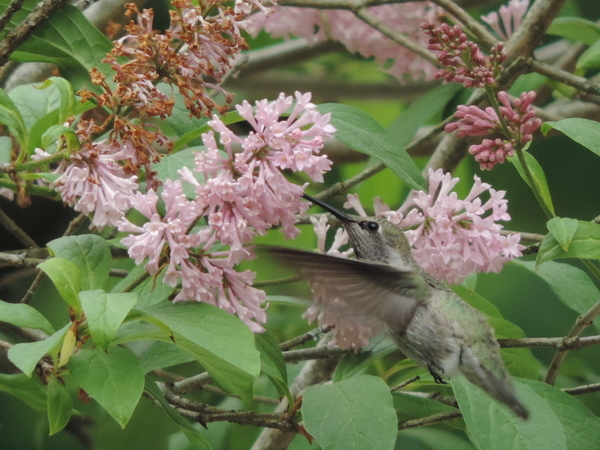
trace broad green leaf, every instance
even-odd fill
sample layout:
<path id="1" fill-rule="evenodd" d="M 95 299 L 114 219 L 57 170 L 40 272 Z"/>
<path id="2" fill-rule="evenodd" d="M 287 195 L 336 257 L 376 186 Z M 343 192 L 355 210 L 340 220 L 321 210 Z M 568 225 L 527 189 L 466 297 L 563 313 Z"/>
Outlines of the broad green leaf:
<path id="1" fill-rule="evenodd" d="M 528 421 L 523 421 L 513 415 L 508 408 L 491 399 L 484 393 L 461 377 L 453 381 L 453 387 L 471 436 L 479 448 L 492 450 L 499 449 L 563 449 L 584 450 L 595 447 L 600 438 L 600 420 L 578 400 L 557 388 L 538 381 L 522 379 L 514 379 L 517 395 L 528 408 L 531 415 Z"/>
<path id="2" fill-rule="evenodd" d="M 254 377 L 247 372 L 242 370 L 235 365 L 219 357 L 219 355 L 209 351 L 205 348 L 190 341 L 179 334 L 175 333 L 174 338 L 176 345 L 199 361 L 218 386 L 225 391 L 238 396 L 242 399 L 245 405 L 250 405 L 252 398 Z"/>
<path id="3" fill-rule="evenodd" d="M 353 149 L 372 156 L 383 163 L 410 187 L 417 190 L 427 190 L 426 183 L 419 169 L 403 147 L 399 145 L 377 121 L 367 114 L 360 110 L 346 105 L 338 104 L 323 104 L 316 108 L 321 114 L 332 113 L 330 122 L 336 129 L 335 137 L 348 146 Z"/>
<path id="4" fill-rule="evenodd" d="M 558 258 L 600 259 L 600 224 L 582 221 L 578 221 L 578 226 L 576 231 L 571 240 L 568 251 L 564 251 L 559 243 L 554 236 L 550 234 L 546 236 L 540 245 L 536 261 L 538 265 L 550 260 Z"/>
<path id="5" fill-rule="evenodd" d="M 73 354 L 69 360 L 68 368 L 75 381 L 94 399 L 123 427 L 127 424 L 136 407 L 144 389 L 144 375 L 138 359 L 128 348 L 114 346 L 106 353 L 99 349 L 83 350 Z"/>
<path id="6" fill-rule="evenodd" d="M 472 306 L 476 308 L 484 313 L 490 317 L 503 318 L 500 312 L 496 306 L 485 298 L 474 292 L 469 291 L 465 286 L 461 285 L 455 285 L 451 287 L 454 292 L 460 297 Z"/>
<path id="7" fill-rule="evenodd" d="M 312 386 L 306 389 L 303 397 L 302 414 L 306 429 L 312 435 L 323 450 L 337 449 L 342 450 L 390 450 L 394 448 L 397 435 L 397 421 L 389 388 L 381 378 L 365 375 L 359 375 L 331 385 Z"/>
<path id="8" fill-rule="evenodd" d="M 13 144 L 12 139 L 8 136 L 0 136 L 0 164 L 5 163 L 5 164 L 11 162 Z"/>
<path id="9" fill-rule="evenodd" d="M 453 98 L 464 88 L 461 84 L 454 83 L 440 85 L 409 105 L 394 121 L 387 129 L 390 135 L 399 147 L 403 148 L 411 142 L 419 128 L 426 124 L 431 118 L 439 113 L 447 104 Z"/>
<path id="10" fill-rule="evenodd" d="M 597 155 L 600 156 L 600 123 L 592 120 L 581 118 L 569 118 L 554 122 L 546 122 L 542 125 L 541 130 L 545 135 L 551 129 L 555 129 L 562 132 L 576 142 L 590 150 Z"/>
<path id="11" fill-rule="evenodd" d="M 135 308 L 142 309 L 167 300 L 174 292 L 175 288 L 166 283 L 161 282 L 163 274 L 161 272 L 149 278 L 138 285 L 132 292 L 137 293 L 139 298 Z M 114 286 L 111 292 L 116 293 L 121 292 L 135 281 L 147 271 L 142 263 L 133 267 L 127 276 Z"/>
<path id="12" fill-rule="evenodd" d="M 93 341 L 102 350 L 107 351 L 121 324 L 129 312 L 137 302 L 138 297 L 137 293 L 107 293 L 102 290 L 95 290 L 93 291 L 81 291 L 80 296 L 81 304 L 85 313 Z"/>
<path id="13" fill-rule="evenodd" d="M 600 41 L 597 42 L 584 51 L 578 59 L 576 65 L 576 69 L 579 71 L 593 69 L 600 67 Z"/>
<path id="14" fill-rule="evenodd" d="M 157 342 L 148 349 L 141 357 L 141 363 L 144 373 L 147 373 L 156 369 L 163 368 L 167 368 L 176 365 L 192 361 L 195 359 L 190 354 L 182 350 L 172 342 Z"/>
<path id="15" fill-rule="evenodd" d="M 348 352 L 344 355 L 337 367 L 333 377 L 333 381 L 340 381 L 354 376 L 369 366 L 372 362 L 385 356 L 397 350 L 397 346 L 393 343 L 391 339 L 382 334 L 371 339 L 371 345 L 363 349 L 357 354 Z"/>
<path id="16" fill-rule="evenodd" d="M 515 260 L 511 263 L 525 268 L 545 281 L 553 292 L 562 303 L 566 306 L 579 314 L 583 314 L 596 304 L 600 299 L 600 292 L 588 274 L 582 270 L 569 264 L 549 261 L 537 266 L 535 262 Z M 597 329 L 600 330 L 600 318 L 596 318 L 594 322 Z"/>
<path id="17" fill-rule="evenodd" d="M 546 31 L 549 35 L 556 35 L 565 38 L 581 42 L 588 45 L 592 45 L 600 39 L 600 26 L 592 21 L 577 17 L 558 17 L 553 20 L 550 26 Z"/>
<path id="18" fill-rule="evenodd" d="M 6 392 L 18 398 L 26 403 L 33 408 L 39 411 L 47 411 L 47 388 L 41 384 L 40 380 L 36 377 L 31 378 L 22 373 L 12 374 L 8 374 L 0 373 L 0 391 Z"/>
<path id="19" fill-rule="evenodd" d="M 71 117 L 75 116 L 76 104 L 75 93 L 73 87 L 66 79 L 58 77 L 52 77 L 44 82 L 40 89 L 45 89 L 54 84 L 60 93 L 60 99 L 59 120 L 61 124 L 66 122 Z"/>
<path id="20" fill-rule="evenodd" d="M 575 219 L 554 217 L 547 222 L 547 227 L 564 251 L 568 251 L 569 246 L 574 235 L 578 227 L 578 221 Z"/>
<path id="21" fill-rule="evenodd" d="M 58 348 L 63 338 L 72 324 L 69 323 L 61 329 L 47 338 L 41 341 L 28 343 L 20 343 L 16 344 L 9 349 L 7 353 L 9 360 L 26 375 L 30 377 L 39 360 L 45 355 Z"/>
<path id="22" fill-rule="evenodd" d="M 49 434 L 53 435 L 62 430 L 68 423 L 72 414 L 73 408 L 73 402 L 70 395 L 60 381 L 53 377 L 52 377 L 48 385 L 48 410 Z"/>
<path id="23" fill-rule="evenodd" d="M 4 90 L 0 89 L 0 123 L 14 129 L 17 137 L 21 146 L 27 148 L 28 142 L 26 126 L 19 110 L 9 96 Z"/>
<path id="24" fill-rule="evenodd" d="M 523 155 L 526 163 L 532 175 L 534 183 L 540 193 L 543 202 L 547 209 L 554 214 L 554 209 L 549 189 L 543 169 L 534 157 L 529 153 L 523 150 Z M 507 159 L 514 165 L 522 179 L 534 190 L 534 186 L 531 186 L 523 168 L 517 156 L 514 156 Z"/>
<path id="25" fill-rule="evenodd" d="M 9 95 L 14 104 L 19 110 L 26 128 L 30 132 L 36 122 L 49 113 L 56 111 L 60 108 L 60 93 L 58 89 L 54 84 L 45 89 L 40 89 L 40 85 L 25 84 L 16 87 L 10 91 Z M 55 125 L 60 123 L 57 116 Z"/>
<path id="26" fill-rule="evenodd" d="M 260 356 L 254 342 L 254 335 L 247 326 L 238 318 L 214 306 L 203 303 L 190 302 L 192 303 L 164 304 L 159 304 L 143 310 L 146 314 L 159 320 L 165 324 L 172 330 L 224 360 L 255 377 L 259 375 L 260 369 Z"/>
<path id="27" fill-rule="evenodd" d="M 34 308 L 26 304 L 14 304 L 5 302 L 0 300 L 0 320 L 7 323 L 20 327 L 38 329 L 48 334 L 52 334 L 55 330 L 46 318 Z"/>
<path id="28" fill-rule="evenodd" d="M 538 381 L 521 379 L 516 382 L 532 388 L 552 410 L 560 422 L 567 441 L 567 448 L 577 450 L 585 450 L 593 448 L 600 442 L 600 419 L 595 415 L 582 403 L 576 397 L 572 396 L 553 386 Z"/>
<path id="29" fill-rule="evenodd" d="M 76 90 L 86 87 L 91 90 L 99 89 L 91 83 L 88 71 L 97 66 L 110 80 L 114 74 L 109 65 L 101 61 L 112 48 L 112 44 L 110 40 L 91 24 L 79 9 L 71 5 L 67 4 L 41 25 L 34 33 L 32 37 L 21 45 L 11 56 L 12 60 L 20 62 L 46 62 L 56 64 L 62 76 L 69 80 Z"/>
<path id="30" fill-rule="evenodd" d="M 65 302 L 79 313 L 82 311 L 79 298 L 79 294 L 81 283 L 81 273 L 78 266 L 69 260 L 58 257 L 54 257 L 47 260 L 39 264 L 38 268 L 45 272 L 52 281 L 61 296 Z"/>
<path id="31" fill-rule="evenodd" d="M 545 400 L 531 386 L 532 380 L 526 380 L 513 379 L 518 397 L 530 411 L 530 417 L 526 422 L 515 415 L 508 407 L 494 400 L 481 390 L 469 382 L 463 377 L 459 377 L 452 380 L 452 385 L 464 419 L 471 437 L 477 444 L 478 448 L 489 450 L 521 449 L 526 450 L 533 450 L 546 449 L 550 450 L 567 449 L 567 440 L 561 424 L 555 413 Z"/>
<path id="32" fill-rule="evenodd" d="M 191 443 L 201 448 L 211 449 L 210 445 L 201 434 L 194 426 L 174 410 L 172 406 L 167 401 L 158 387 L 155 382 L 146 377 L 145 384 L 145 391 L 153 397 L 162 407 L 170 418 L 180 427 L 182 431 Z"/>
<path id="33" fill-rule="evenodd" d="M 95 235 L 88 234 L 84 235 L 62 237 L 48 243 L 48 248 L 54 256 L 60 257 L 69 260 L 77 265 L 81 272 L 81 290 L 87 290 L 102 289 L 109 277 L 111 263 L 112 259 L 109 247 L 106 242 L 102 237 Z"/>
<path id="34" fill-rule="evenodd" d="M 255 339 L 257 348 L 260 353 L 261 361 L 261 369 L 271 381 L 275 387 L 280 397 L 287 396 L 289 404 L 293 404 L 294 400 L 289 390 L 287 383 L 287 371 L 286 364 L 279 346 L 273 336 L 268 332 L 256 334 Z"/>
<path id="35" fill-rule="evenodd" d="M 77 134 L 74 129 L 63 125 L 56 125 L 51 127 L 43 134 L 41 138 L 41 142 L 42 148 L 47 149 L 59 138 L 64 137 L 69 149 L 78 150 L 80 145 Z"/>

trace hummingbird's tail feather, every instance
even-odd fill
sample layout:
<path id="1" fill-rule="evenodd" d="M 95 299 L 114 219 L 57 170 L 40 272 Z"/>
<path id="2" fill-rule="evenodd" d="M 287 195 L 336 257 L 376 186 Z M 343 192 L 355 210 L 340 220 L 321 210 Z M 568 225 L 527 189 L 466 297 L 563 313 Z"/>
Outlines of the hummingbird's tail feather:
<path id="1" fill-rule="evenodd" d="M 527 420 L 529 416 L 529 412 L 519 399 L 515 396 L 514 388 L 509 375 L 504 369 L 504 376 L 502 379 L 483 366 L 478 360 L 477 362 L 478 367 L 474 370 L 463 370 L 462 372 L 469 381 L 480 388 L 489 395 L 507 406 L 520 418 Z"/>

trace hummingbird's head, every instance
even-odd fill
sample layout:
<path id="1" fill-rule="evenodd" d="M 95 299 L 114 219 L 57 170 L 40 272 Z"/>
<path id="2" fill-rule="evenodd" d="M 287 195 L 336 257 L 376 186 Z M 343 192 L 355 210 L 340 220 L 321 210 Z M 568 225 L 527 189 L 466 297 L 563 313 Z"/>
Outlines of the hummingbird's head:
<path id="1" fill-rule="evenodd" d="M 411 270 L 418 266 L 412 255 L 409 242 L 401 229 L 394 223 L 383 217 L 365 217 L 344 213 L 304 193 L 304 198 L 321 207 L 339 219 L 349 235 L 351 244 L 358 259 L 362 259 L 386 263 L 405 270 Z"/>

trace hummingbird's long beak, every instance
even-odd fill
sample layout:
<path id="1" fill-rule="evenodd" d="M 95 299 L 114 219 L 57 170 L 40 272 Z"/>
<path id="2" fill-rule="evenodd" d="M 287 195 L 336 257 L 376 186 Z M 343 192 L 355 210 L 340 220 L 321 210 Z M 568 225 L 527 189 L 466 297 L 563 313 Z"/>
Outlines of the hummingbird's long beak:
<path id="1" fill-rule="evenodd" d="M 303 193 L 302 197 L 316 205 L 320 206 L 327 211 L 344 223 L 354 222 L 354 220 L 346 214 L 319 200 L 308 195 L 309 194 Z"/>

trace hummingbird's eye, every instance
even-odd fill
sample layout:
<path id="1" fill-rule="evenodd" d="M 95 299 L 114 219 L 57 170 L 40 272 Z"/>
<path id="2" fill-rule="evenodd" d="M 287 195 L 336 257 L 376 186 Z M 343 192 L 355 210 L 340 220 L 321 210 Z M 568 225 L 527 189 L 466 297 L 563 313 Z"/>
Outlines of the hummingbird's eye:
<path id="1" fill-rule="evenodd" d="M 379 225 L 378 223 L 373 221 L 370 221 L 366 223 L 366 225 L 367 229 L 371 231 L 378 231 L 379 229 Z"/>

